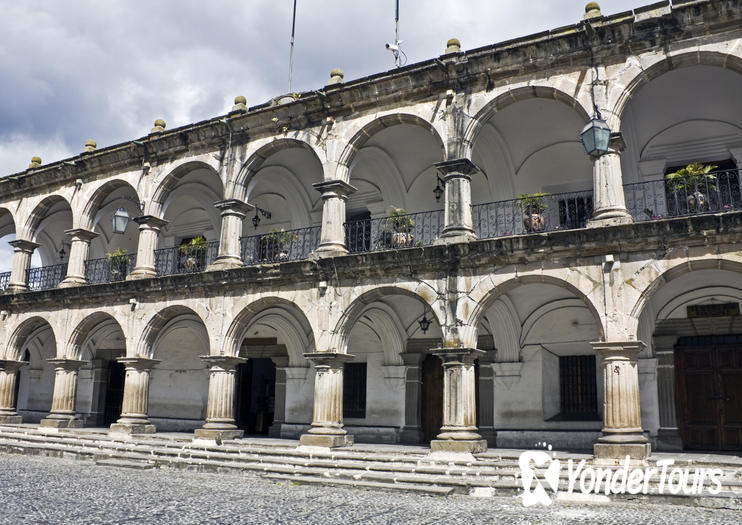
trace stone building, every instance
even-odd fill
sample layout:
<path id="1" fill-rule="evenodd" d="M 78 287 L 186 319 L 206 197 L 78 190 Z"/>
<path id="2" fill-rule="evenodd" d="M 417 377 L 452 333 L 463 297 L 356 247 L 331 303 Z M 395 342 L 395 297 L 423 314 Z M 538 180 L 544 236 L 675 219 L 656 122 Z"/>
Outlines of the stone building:
<path id="1" fill-rule="evenodd" d="M 454 38 L 437 58 L 350 82 L 334 69 L 325 88 L 286 96 L 250 108 L 240 96 L 229 114 L 169 131 L 160 119 L 147 136 L 99 150 L 91 140 L 77 157 L 46 164 L 36 157 L 26 171 L 0 178 L 0 235 L 13 246 L 12 270 L 0 276 L 0 423 L 37 422 L 51 430 L 106 425 L 117 435 L 181 430 L 208 439 L 257 434 L 300 439 L 305 445 L 339 446 L 358 441 L 431 444 L 431 449 L 476 452 L 489 447 L 532 447 L 537 440 L 568 448 L 595 448 L 596 456 L 644 458 L 651 447 L 662 449 L 742 449 L 742 250 L 742 203 L 738 165 L 742 157 L 742 11 L 740 0 L 666 1 L 607 17 L 591 2 L 577 24 L 465 52 Z M 713 174 L 671 179 L 665 176 L 693 162 L 714 166 Z"/>

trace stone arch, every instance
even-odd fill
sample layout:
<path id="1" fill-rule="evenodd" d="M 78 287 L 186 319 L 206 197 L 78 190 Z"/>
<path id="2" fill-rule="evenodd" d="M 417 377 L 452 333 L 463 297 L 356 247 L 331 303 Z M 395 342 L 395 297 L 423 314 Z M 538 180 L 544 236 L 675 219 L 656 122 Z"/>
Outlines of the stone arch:
<path id="1" fill-rule="evenodd" d="M 0 207 L 0 238 L 11 233 L 15 233 L 16 227 L 16 219 L 14 213 L 7 207 Z M 6 214 L 9 219 L 9 221 L 5 218 Z M 12 225 L 12 231 L 9 230 Z"/>
<path id="2" fill-rule="evenodd" d="M 126 340 L 126 336 L 120 323 L 111 315 L 102 311 L 98 311 L 89 315 L 82 320 L 77 325 L 72 331 L 65 346 L 64 355 L 71 359 L 82 359 L 85 343 L 96 329 L 104 325 L 114 325 L 124 336 L 124 340 Z"/>
<path id="3" fill-rule="evenodd" d="M 371 323 L 370 329 L 376 328 L 375 332 L 381 342 L 382 348 L 384 355 L 384 365 L 403 365 L 403 360 L 401 355 L 405 350 L 405 341 L 406 331 L 390 307 L 389 306 L 378 303 L 367 306 L 359 315 L 358 322 L 367 317 Z"/>
<path id="4" fill-rule="evenodd" d="M 202 317 L 192 309 L 183 305 L 172 305 L 156 313 L 146 324 L 136 345 L 134 356 L 153 358 L 157 340 L 160 338 L 168 324 L 175 319 L 182 316 L 187 316 L 191 319 L 198 322 L 207 330 L 206 325 Z M 203 354 L 210 354 L 209 349 L 205 348 Z"/>
<path id="5" fill-rule="evenodd" d="M 382 116 L 375 119 L 363 126 L 360 130 L 356 132 L 345 147 L 339 158 L 335 178 L 349 183 L 349 172 L 358 152 L 370 138 L 377 133 L 392 126 L 404 124 L 416 125 L 428 131 L 432 136 L 441 149 L 441 160 L 446 160 L 447 154 L 445 144 L 438 131 L 430 122 L 416 115 L 405 113 L 395 113 Z"/>
<path id="6" fill-rule="evenodd" d="M 105 200 L 112 192 L 125 187 L 129 189 L 136 195 L 137 203 L 141 202 L 138 191 L 128 182 L 121 179 L 114 179 L 106 182 L 95 189 L 91 197 L 85 204 L 79 218 L 79 227 L 84 229 L 91 230 L 95 227 L 97 213 Z"/>
<path id="7" fill-rule="evenodd" d="M 151 201 L 147 206 L 148 213 L 161 218 L 164 212 L 163 209 L 170 193 L 175 189 L 182 178 L 192 171 L 202 169 L 209 172 L 218 180 L 222 195 L 224 195 L 224 185 L 220 176 L 216 168 L 205 161 L 196 160 L 183 162 L 175 167 L 164 177 L 155 190 L 152 196 Z"/>
<path id="8" fill-rule="evenodd" d="M 304 313 L 294 302 L 273 296 L 262 298 L 242 308 L 232 321 L 225 335 L 221 355 L 238 356 L 241 344 L 248 330 L 257 323 L 267 323 L 280 334 L 285 344 L 289 359 L 289 366 L 296 367 L 306 366 L 307 363 L 303 356 L 304 353 L 311 353 L 315 351 L 315 340 L 312 328 Z"/>
<path id="9" fill-rule="evenodd" d="M 74 211 L 68 200 L 63 196 L 56 194 L 51 194 L 40 201 L 34 208 L 26 219 L 21 231 L 17 232 L 17 239 L 35 240 L 39 227 L 46 216 L 53 206 L 60 202 L 64 202 L 69 208 L 73 216 L 71 224 L 75 223 Z"/>
<path id="10" fill-rule="evenodd" d="M 19 361 L 23 347 L 30 336 L 41 329 L 49 328 L 56 347 L 56 336 L 53 328 L 50 322 L 41 316 L 32 316 L 22 321 L 15 329 L 10 336 L 5 352 L 6 359 Z"/>
<path id="11" fill-rule="evenodd" d="M 499 111 L 510 105 L 523 100 L 534 98 L 552 99 L 563 103 L 575 110 L 585 123 L 589 121 L 591 109 L 586 108 L 577 98 L 557 88 L 549 86 L 526 86 L 509 90 L 497 96 L 483 107 L 469 122 L 464 133 L 462 157 L 471 158 L 474 145 L 483 126 Z M 576 130 L 576 141 L 579 130 Z"/>
<path id="12" fill-rule="evenodd" d="M 505 295 L 492 302 L 485 312 L 492 312 L 493 316 L 489 320 L 489 328 L 493 336 L 496 349 L 497 349 L 496 360 L 503 362 L 515 362 L 520 360 L 521 344 L 521 326 L 514 314 L 514 307 L 509 299 Z"/>

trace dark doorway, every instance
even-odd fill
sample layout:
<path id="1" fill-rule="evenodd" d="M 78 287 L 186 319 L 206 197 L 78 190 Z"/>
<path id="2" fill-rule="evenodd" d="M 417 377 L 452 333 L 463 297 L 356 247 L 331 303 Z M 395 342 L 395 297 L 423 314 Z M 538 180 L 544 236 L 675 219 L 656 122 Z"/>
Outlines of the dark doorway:
<path id="1" fill-rule="evenodd" d="M 677 382 L 677 400 L 678 424 L 684 448 L 692 450 L 742 450 L 742 335 L 730 336 L 687 337 L 679 339 L 675 353 Z"/>
<path id="2" fill-rule="evenodd" d="M 109 426 L 117 421 L 121 415 L 123 399 L 125 376 L 125 366 L 117 361 L 111 361 L 108 366 L 106 387 L 105 392 L 105 404 L 103 422 L 104 426 Z"/>
<path id="3" fill-rule="evenodd" d="M 275 365 L 271 359 L 265 358 L 251 358 L 237 368 L 237 388 L 236 425 L 248 435 L 267 435 L 274 418 L 275 394 Z"/>
<path id="4" fill-rule="evenodd" d="M 421 422 L 423 438 L 424 443 L 428 443 L 440 433 L 440 429 L 442 425 L 443 407 L 443 370 L 442 363 L 439 357 L 432 355 L 428 355 L 424 360 L 422 364 L 422 376 L 421 395 L 422 399 L 421 408 Z"/>

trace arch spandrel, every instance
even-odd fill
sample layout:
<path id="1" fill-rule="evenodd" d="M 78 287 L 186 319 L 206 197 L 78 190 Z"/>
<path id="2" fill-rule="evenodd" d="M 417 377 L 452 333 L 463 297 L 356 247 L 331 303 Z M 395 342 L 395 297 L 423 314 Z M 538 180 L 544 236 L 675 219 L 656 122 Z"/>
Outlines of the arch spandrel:
<path id="1" fill-rule="evenodd" d="M 49 320 L 41 316 L 32 314 L 28 314 L 20 317 L 14 327 L 5 331 L 9 336 L 4 351 L 4 358 L 10 360 L 20 360 L 24 346 L 32 335 L 44 330 L 49 330 L 55 345 L 58 340 L 57 333 Z"/>
<path id="2" fill-rule="evenodd" d="M 181 179 L 190 173 L 197 170 L 206 170 L 213 179 L 219 181 L 219 189 L 223 197 L 225 184 L 220 172 L 220 161 L 212 155 L 205 155 L 196 159 L 192 158 L 183 159 L 157 167 L 157 168 L 143 185 L 150 191 L 143 190 L 140 195 L 145 202 L 145 214 L 160 217 L 164 214 L 163 207 L 170 194 L 178 185 Z"/>
<path id="3" fill-rule="evenodd" d="M 83 356 L 85 345 L 93 332 L 102 325 L 109 324 L 119 331 L 123 336 L 125 345 L 128 338 L 123 325 L 110 313 L 101 311 L 97 311 L 87 315 L 77 323 L 67 336 L 64 346 L 63 353 L 66 358 L 81 360 Z"/>
<path id="4" fill-rule="evenodd" d="M 133 194 L 138 206 L 142 200 L 135 186 L 136 181 L 132 181 L 133 177 L 126 178 L 120 177 L 115 177 L 85 189 L 75 200 L 75 207 L 80 208 L 78 212 L 73 214 L 78 220 L 73 227 L 89 230 L 94 230 L 96 223 L 96 216 L 108 197 L 114 192 L 126 187 L 127 192 Z"/>
<path id="5" fill-rule="evenodd" d="M 18 218 L 23 222 L 16 223 L 17 232 L 15 236 L 19 239 L 34 240 L 38 233 L 41 224 L 48 214 L 57 204 L 62 203 L 68 208 L 72 216 L 71 224 L 75 224 L 80 219 L 75 215 L 75 211 L 71 204 L 71 199 L 69 195 L 70 191 L 62 191 L 58 193 L 46 194 L 42 196 L 36 196 L 30 199 L 22 201 L 21 205 L 21 209 L 27 210 L 27 215 Z"/>
<path id="6" fill-rule="evenodd" d="M 208 323 L 212 317 L 208 308 L 200 304 L 192 304 L 174 304 L 161 309 L 152 315 L 152 309 L 146 307 L 138 322 L 138 326 L 134 328 L 134 332 L 139 334 L 138 339 L 132 344 L 127 346 L 127 357 L 142 357 L 153 358 L 156 342 L 168 324 L 179 317 L 188 317 L 199 323 L 204 329 L 209 339 L 209 346 L 214 347 L 210 340 L 213 330 L 208 329 Z M 207 356 L 210 352 L 210 348 L 204 348 L 202 354 Z"/>

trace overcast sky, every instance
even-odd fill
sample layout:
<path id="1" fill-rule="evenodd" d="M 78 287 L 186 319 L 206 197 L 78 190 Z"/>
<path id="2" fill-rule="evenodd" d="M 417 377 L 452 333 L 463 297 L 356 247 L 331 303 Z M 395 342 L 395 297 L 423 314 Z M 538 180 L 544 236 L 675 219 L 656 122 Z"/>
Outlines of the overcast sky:
<path id="1" fill-rule="evenodd" d="M 236 95 L 245 95 L 252 106 L 288 91 L 288 59 L 292 0 L 0 0 L 0 177 L 23 170 L 33 155 L 40 155 L 45 163 L 77 154 L 88 137 L 97 141 L 100 148 L 147 134 L 156 118 L 163 117 L 171 128 L 228 112 Z M 346 81 L 392 68 L 394 60 L 383 44 L 393 39 L 394 0 L 298 0 L 293 92 L 322 88 L 332 68 L 344 69 Z M 586 1 L 580 0 L 400 0 L 400 31 L 410 63 L 441 55 L 448 37 L 459 37 L 465 50 L 581 21 Z M 613 14 L 652 2 L 647 0 L 602 0 L 602 13 Z"/>

